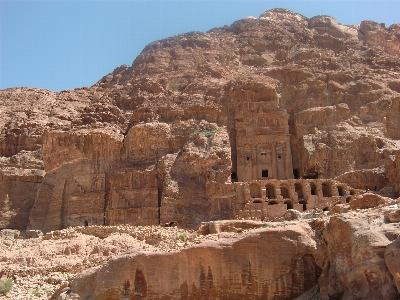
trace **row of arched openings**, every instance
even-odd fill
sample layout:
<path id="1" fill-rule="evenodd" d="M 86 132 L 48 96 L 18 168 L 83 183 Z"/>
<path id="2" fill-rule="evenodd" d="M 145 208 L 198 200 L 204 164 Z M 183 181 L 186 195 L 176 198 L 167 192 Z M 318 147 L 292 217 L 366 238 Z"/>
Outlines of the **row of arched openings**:
<path id="1" fill-rule="evenodd" d="M 262 194 L 260 185 L 256 183 L 250 183 L 250 194 L 252 198 L 261 198 Z M 271 184 L 267 184 L 265 187 L 266 198 L 271 199 L 276 199 L 276 190 L 275 186 Z M 322 183 L 322 197 L 332 197 L 331 188 L 327 183 Z M 303 199 L 304 195 L 303 194 L 303 186 L 299 183 L 295 183 L 294 187 L 299 199 Z M 284 198 L 290 198 L 289 187 L 281 184 L 280 188 L 281 192 L 281 196 Z M 315 183 L 310 183 L 310 195 L 317 195 L 317 188 Z M 339 196 L 344 196 L 346 191 L 343 186 L 338 186 L 338 192 Z M 353 194 L 353 190 L 348 193 Z"/>

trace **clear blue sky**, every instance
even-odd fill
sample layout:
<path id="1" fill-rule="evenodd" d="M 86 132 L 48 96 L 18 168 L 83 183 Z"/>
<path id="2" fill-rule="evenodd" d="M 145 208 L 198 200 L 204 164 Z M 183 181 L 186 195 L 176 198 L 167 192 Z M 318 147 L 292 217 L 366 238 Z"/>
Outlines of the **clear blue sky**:
<path id="1" fill-rule="evenodd" d="M 0 89 L 19 86 L 44 88 L 57 91 L 92 85 L 121 64 L 131 65 L 134 59 L 148 43 L 177 34 L 192 31 L 206 31 L 212 28 L 230 24 L 235 21 L 251 15 L 257 17 L 265 11 L 274 8 L 286 8 L 309 17 L 317 15 L 330 15 L 345 24 L 358 24 L 363 20 L 372 20 L 389 25 L 400 22 L 400 0 L 338 0 L 334 1 L 326 0 L 259 1 L 253 0 L 174 0 L 134 0 L 130 1 L 108 0 L 49 0 L 45 1 L 35 0 L 0 0 Z"/>

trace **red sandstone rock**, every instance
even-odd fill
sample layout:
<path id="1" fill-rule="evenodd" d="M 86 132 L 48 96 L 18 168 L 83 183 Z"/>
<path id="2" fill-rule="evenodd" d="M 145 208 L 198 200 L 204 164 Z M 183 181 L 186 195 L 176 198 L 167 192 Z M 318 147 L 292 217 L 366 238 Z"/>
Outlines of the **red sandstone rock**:
<path id="1" fill-rule="evenodd" d="M 350 203 L 350 209 L 363 209 L 372 208 L 380 205 L 387 204 L 391 202 L 391 199 L 388 199 L 373 193 L 365 193 L 354 198 Z"/>
<path id="2" fill-rule="evenodd" d="M 349 202 L 342 190 L 373 189 L 375 184 L 384 195 L 395 197 L 399 190 L 398 143 L 398 82 L 397 73 L 400 69 L 396 52 L 399 41 L 398 26 L 387 27 L 369 21 L 357 26 L 342 25 L 329 16 L 317 16 L 310 19 L 282 8 L 264 12 L 259 18 L 247 18 L 208 32 L 183 34 L 149 44 L 130 66 L 120 66 L 91 87 L 56 93 L 41 89 L 14 88 L 0 91 L 1 127 L 0 144 L 1 166 L 0 205 L 3 227 L 49 230 L 84 224 L 158 224 L 172 221 L 181 226 L 195 226 L 203 221 L 238 217 L 250 219 L 273 219 L 282 216 L 288 207 L 299 210 L 315 208 L 330 209 L 334 204 Z M 296 177 L 327 180 L 315 182 L 300 181 L 274 182 L 268 180 L 292 180 Z M 248 182 L 258 180 L 257 185 L 235 185 L 230 182 Z"/>
<path id="3" fill-rule="evenodd" d="M 392 271 L 389 272 L 387 263 L 383 258 L 386 251 L 391 251 L 387 247 L 390 242 L 388 238 L 393 227 L 383 223 L 382 215 L 373 211 L 372 213 L 364 215 L 353 215 L 350 213 L 337 216 L 331 218 L 324 232 L 323 236 L 327 243 L 328 255 L 322 275 L 319 279 L 320 293 L 331 297 L 335 297 L 339 296 L 343 299 L 393 299 L 399 296 L 399 292 L 395 287 L 393 283 Z"/>
<path id="4" fill-rule="evenodd" d="M 223 297 L 231 299 L 249 299 L 253 297 L 260 297 L 264 299 L 274 299 L 278 294 L 281 299 L 292 299 L 314 286 L 320 273 L 319 258 L 316 254 L 315 243 L 309 235 L 310 227 L 298 224 L 274 229 L 255 229 L 239 235 L 228 233 L 219 236 L 219 240 L 215 242 L 209 242 L 177 252 L 146 254 L 134 253 L 109 261 L 104 267 L 88 270 L 80 274 L 71 284 L 71 295 L 75 294 L 83 298 L 109 299 L 126 297 L 149 298 L 155 298 L 162 294 L 165 299 L 215 299 Z M 286 239 L 280 239 L 283 234 Z"/>
<path id="5" fill-rule="evenodd" d="M 342 25 L 329 16 L 306 17 L 283 9 L 274 9 L 264 13 L 258 18 L 247 18 L 205 33 L 196 32 L 179 35 L 148 44 L 131 66 L 121 66 L 98 81 L 94 86 L 56 93 L 42 89 L 16 88 L 0 91 L 0 228 L 52 230 L 81 225 L 150 225 L 174 222 L 177 226 L 195 227 L 202 222 L 221 219 L 244 219 L 239 227 L 235 223 L 207 225 L 203 232 L 242 231 L 253 220 L 281 220 L 288 208 L 300 211 L 315 209 L 343 213 L 342 217 L 333 217 L 324 232 L 325 221 L 309 221 L 313 229 L 295 233 L 277 229 L 261 230 L 235 241 L 230 234 L 224 243 L 216 243 L 166 255 L 138 254 L 114 260 L 100 270 L 76 279 L 74 289 L 78 294 L 89 277 L 101 297 L 109 297 L 98 281 L 103 278 L 112 287 L 119 287 L 113 293 L 154 293 L 200 297 L 226 293 L 237 298 L 276 294 L 280 298 L 293 298 L 318 282 L 322 297 L 393 299 L 398 296 L 398 266 L 389 259 L 396 256 L 396 245 L 385 247 L 399 236 L 398 223 L 384 223 L 385 219 L 398 220 L 395 212 L 345 212 L 347 206 L 364 209 L 385 205 L 400 192 L 399 95 L 399 25 L 386 26 L 365 20 L 358 26 Z M 70 257 L 84 252 L 82 243 L 76 241 L 56 252 Z M 180 262 L 203 251 L 209 254 L 203 261 L 191 260 L 182 272 Z M 92 255 L 109 256 L 116 247 L 95 246 Z M 166 268 L 167 274 L 152 273 L 150 257 Z M 232 267 L 232 282 L 224 278 L 221 261 Z M 151 235 L 143 239 L 148 246 L 161 242 L 159 237 Z M 22 257 L 21 266 L 40 263 L 34 258 Z M 129 261 L 136 271 L 129 272 L 126 266 L 116 267 L 123 259 Z M 112 279 L 103 274 L 107 268 L 120 271 Z M 366 189 L 373 190 L 376 185 L 380 195 L 359 193 Z M 301 250 L 290 247 L 284 252 L 278 245 L 301 245 Z M 1 246 L 4 253 L 13 244 L 6 241 Z M 301 239 L 280 239 L 284 233 Z M 322 276 L 317 277 L 316 266 L 323 269 Z M 267 232 L 273 232 L 273 243 L 269 242 Z M 52 232 L 43 240 L 57 238 Z M 42 253 L 36 248 L 31 248 L 37 257 Z M 382 261 L 386 250 L 389 263 Z M 157 285 L 158 275 L 165 281 Z"/>
<path id="6" fill-rule="evenodd" d="M 387 246 L 385 253 L 385 262 L 393 277 L 397 287 L 397 289 L 400 293 L 400 240 L 398 237 L 397 239 Z"/>
<path id="7" fill-rule="evenodd" d="M 400 222 L 400 210 L 396 210 L 394 211 L 388 212 L 387 216 L 390 222 L 395 223 L 396 223 Z"/>

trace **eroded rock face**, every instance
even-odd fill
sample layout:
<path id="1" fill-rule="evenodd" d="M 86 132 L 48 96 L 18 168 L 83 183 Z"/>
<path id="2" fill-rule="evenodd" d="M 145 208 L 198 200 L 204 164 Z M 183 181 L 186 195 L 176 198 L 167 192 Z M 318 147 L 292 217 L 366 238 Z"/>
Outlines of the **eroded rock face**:
<path id="1" fill-rule="evenodd" d="M 394 279 L 398 288 L 398 267 L 394 260 L 397 249 L 396 242 L 390 243 L 397 237 L 400 232 L 397 224 L 384 224 L 383 214 L 375 211 L 358 216 L 350 213 L 337 216 L 331 218 L 323 234 L 327 243 L 328 255 L 322 275 L 319 279 L 320 290 L 321 294 L 344 299 L 394 299 L 399 297 L 399 289 L 394 286 Z"/>
<path id="2" fill-rule="evenodd" d="M 45 231 L 79 225 L 123 224 L 150 225 L 174 221 L 177 225 L 194 227 L 203 221 L 236 217 L 247 208 L 245 192 L 235 185 L 235 181 L 243 182 L 272 180 L 313 179 L 336 180 L 327 188 L 334 189 L 340 183 L 353 189 L 377 189 L 384 196 L 397 197 L 400 190 L 399 143 L 399 81 L 400 64 L 398 58 L 399 24 L 388 27 L 364 20 L 359 26 L 346 26 L 327 16 L 306 17 L 284 9 L 273 9 L 262 14 L 257 18 L 247 18 L 205 33 L 193 32 L 164 39 L 147 45 L 131 66 L 120 66 L 90 87 L 55 93 L 41 89 L 16 88 L 0 91 L 0 136 L 1 176 L 0 189 L 5 193 L 0 199 L 1 227 L 41 229 Z M 283 216 L 285 209 L 334 201 L 319 191 L 317 200 L 300 199 L 299 193 L 307 194 L 313 191 L 289 190 L 290 182 L 282 187 L 279 199 Z M 227 193 L 214 202 L 216 186 L 222 186 Z M 267 185 L 260 187 L 262 199 L 266 198 Z"/>
<path id="3" fill-rule="evenodd" d="M 219 238 L 218 242 L 208 242 L 179 252 L 146 254 L 135 253 L 119 257 L 110 261 L 103 268 L 85 271 L 71 283 L 71 295 L 76 294 L 80 297 L 86 297 L 98 299 L 117 299 L 133 297 L 138 299 L 162 297 L 166 299 L 254 299 L 252 298 L 275 299 L 278 294 L 280 299 L 292 299 L 315 285 L 322 269 L 318 266 L 319 259 L 316 255 L 315 242 L 311 237 L 309 225 L 289 225 L 285 228 L 255 229 L 240 237 L 227 233 Z M 283 234 L 286 238 L 281 240 Z"/>

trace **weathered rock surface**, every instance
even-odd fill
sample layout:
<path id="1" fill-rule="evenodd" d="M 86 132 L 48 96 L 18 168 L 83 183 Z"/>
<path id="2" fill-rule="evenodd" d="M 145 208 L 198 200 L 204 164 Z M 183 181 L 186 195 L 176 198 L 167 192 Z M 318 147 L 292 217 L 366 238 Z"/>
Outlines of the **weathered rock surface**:
<path id="1" fill-rule="evenodd" d="M 39 234 L 31 242 L 9 241 L 18 233 L 6 232 L 0 241 L 1 276 L 14 276 L 17 285 L 12 295 L 27 299 L 33 292 L 30 286 L 40 289 L 46 279 L 52 286 L 50 290 L 63 289 L 71 275 L 89 267 L 100 266 L 77 277 L 69 290 L 62 293 L 63 297 L 133 298 L 156 297 L 172 298 L 292 299 L 307 291 L 314 297 L 318 288 L 321 299 L 399 299 L 398 239 L 400 234 L 397 205 L 388 206 L 400 193 L 400 91 L 399 72 L 400 24 L 388 27 L 369 20 L 355 26 L 342 25 L 330 16 L 307 17 L 282 9 L 272 9 L 255 18 L 247 18 L 205 33 L 193 32 L 164 39 L 147 45 L 131 66 L 120 66 L 90 87 L 56 93 L 42 89 L 17 88 L 0 90 L 0 229 L 41 230 L 49 233 L 42 238 Z M 199 231 L 214 241 L 201 244 L 205 237 L 177 231 L 169 239 L 157 230 L 165 223 L 194 228 L 202 222 L 234 218 L 245 220 L 203 224 Z M 125 228 L 93 230 L 93 225 L 121 225 L 145 225 L 155 229 L 144 237 Z M 283 223 L 258 223 L 271 227 L 250 230 L 253 219 L 283 221 L 286 213 L 288 219 L 304 219 L 287 226 Z M 87 226 L 79 230 L 54 231 L 71 226 Z M 363 190 L 375 188 L 377 192 L 360 195 Z M 109 256 L 124 254 L 103 265 Z M 163 240 L 175 240 L 170 246 L 163 246 Z M 126 254 L 127 249 L 138 249 L 135 253 Z M 328 210 L 339 215 L 328 217 Z"/>
<path id="2" fill-rule="evenodd" d="M 344 214 L 298 221 L 274 223 L 237 220 L 225 221 L 216 221 L 202 224 L 198 232 L 207 236 L 217 236 L 217 239 L 187 248 L 178 252 L 160 253 L 142 253 L 138 252 L 114 258 L 101 267 L 88 270 L 75 277 L 71 284 L 70 299 L 82 297 L 89 299 L 121 299 L 125 297 L 179 299 L 276 299 L 277 294 L 282 299 L 359 299 L 397 299 L 400 295 L 398 287 L 399 274 L 398 257 L 400 230 L 399 223 L 386 223 L 386 214 L 398 208 L 398 204 L 378 208 L 353 211 Z"/>
<path id="3" fill-rule="evenodd" d="M 149 44 L 130 66 L 120 66 L 91 87 L 56 93 L 42 89 L 16 88 L 0 91 L 0 154 L 1 158 L 0 197 L 1 228 L 40 229 L 46 231 L 79 225 L 110 225 L 121 224 L 150 225 L 173 221 L 182 226 L 194 226 L 211 219 L 231 218 L 249 209 L 238 195 L 222 199 L 214 189 L 216 183 L 229 185 L 233 181 L 304 178 L 334 179 L 355 189 L 372 189 L 375 185 L 383 196 L 396 197 L 400 189 L 399 144 L 398 128 L 399 116 L 399 25 L 386 26 L 365 20 L 358 26 L 346 26 L 327 16 L 306 17 L 283 9 L 273 9 L 253 18 L 236 21 L 232 25 L 213 29 L 206 33 L 195 32 L 179 35 Z M 312 199 L 302 199 L 290 193 L 290 203 L 286 202 L 283 190 L 276 202 L 288 208 L 315 205 Z M 250 219 L 252 212 L 241 214 Z"/>
<path id="4" fill-rule="evenodd" d="M 353 212 L 332 217 L 326 227 L 323 236 L 327 244 L 328 256 L 319 281 L 320 290 L 321 294 L 342 299 L 395 299 L 399 297 L 400 290 L 394 286 L 399 270 L 393 259 L 396 247 L 394 243 L 390 243 L 400 236 L 400 228 L 398 223 L 385 223 L 385 212 L 396 209 L 398 205 L 370 211 L 364 211 L 361 215 Z"/>
<path id="5" fill-rule="evenodd" d="M 150 226 L 146 227 L 124 226 L 101 226 L 73 227 L 59 231 L 50 232 L 37 238 L 27 239 L 33 232 L 25 233 L 9 229 L 0 231 L 0 276 L 14 278 L 15 284 L 11 292 L 13 299 L 26 299 L 34 292 L 41 295 L 54 293 L 53 299 L 122 299 L 131 297 L 155 299 L 161 297 L 168 299 L 214 299 L 226 297 L 230 299 L 252 299 L 259 297 L 263 299 L 275 299 L 277 294 L 282 299 L 332 299 L 395 299 L 400 298 L 398 257 L 399 253 L 400 223 L 387 220 L 388 213 L 399 211 L 399 203 L 368 209 L 358 209 L 338 215 L 315 214 L 310 218 L 310 212 L 300 213 L 302 221 L 266 222 L 243 220 L 214 221 L 202 224 L 197 232 L 184 230 L 174 227 Z"/>
<path id="6" fill-rule="evenodd" d="M 165 299 L 248 299 L 252 298 L 273 299 L 278 295 L 282 299 L 292 299 L 316 285 L 321 269 L 318 265 L 320 258 L 315 256 L 315 242 L 311 237 L 311 228 L 305 224 L 299 224 L 267 229 L 256 229 L 249 231 L 244 236 L 236 236 L 230 233 L 220 234 L 217 242 L 208 242 L 178 252 L 146 254 L 134 253 L 113 259 L 101 268 L 83 272 L 71 284 L 71 296 L 74 292 L 83 298 L 108 299 L 136 298 L 140 299 L 161 297 Z"/>

